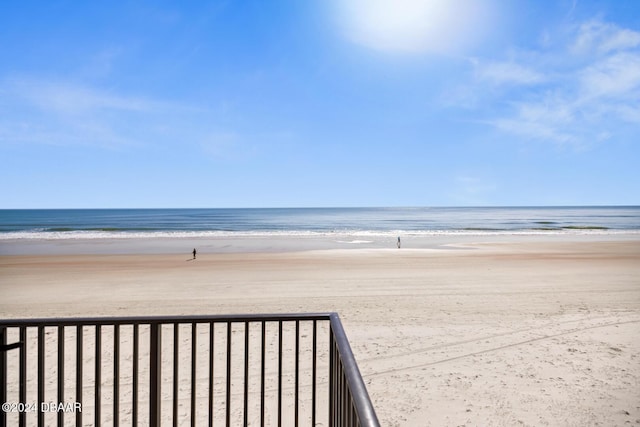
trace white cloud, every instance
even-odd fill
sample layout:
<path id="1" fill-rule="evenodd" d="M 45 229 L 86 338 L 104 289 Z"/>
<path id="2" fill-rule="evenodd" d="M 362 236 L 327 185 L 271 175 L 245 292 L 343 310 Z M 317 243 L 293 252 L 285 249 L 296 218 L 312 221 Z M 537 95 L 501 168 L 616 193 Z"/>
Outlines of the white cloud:
<path id="1" fill-rule="evenodd" d="M 125 97 L 120 95 L 77 84 L 36 80 L 12 80 L 7 83 L 8 88 L 7 92 L 16 99 L 21 99 L 35 107 L 45 110 L 68 114 L 76 114 L 91 113 L 97 110 L 116 110 L 146 112 L 161 108 L 161 104 L 144 98 Z"/>
<path id="2" fill-rule="evenodd" d="M 576 109 L 571 100 L 552 95 L 547 95 L 536 101 L 523 101 L 513 103 L 511 114 L 505 117 L 501 117 L 490 120 L 489 124 L 504 132 L 523 137 L 553 142 L 563 144 L 580 144 L 581 132 L 570 131 L 572 124 L 576 122 Z"/>
<path id="3" fill-rule="evenodd" d="M 596 21 L 589 21 L 581 25 L 578 30 L 577 36 L 571 46 L 573 53 L 582 54 L 604 54 L 621 50 L 631 49 L 640 46 L 640 32 L 627 29 L 621 28 L 613 24 Z"/>
<path id="4" fill-rule="evenodd" d="M 476 88 L 487 96 L 498 97 L 484 104 L 507 106 L 490 113 L 493 117 L 484 121 L 499 130 L 519 137 L 572 145 L 577 148 L 585 148 L 595 143 L 612 139 L 619 127 L 640 126 L 640 33 L 609 24 L 592 21 L 576 28 L 565 49 L 552 49 L 550 44 L 535 51 L 523 52 L 514 60 L 512 52 L 510 60 L 474 61 Z M 503 90 L 497 93 L 483 90 L 487 82 L 502 86 Z"/>
<path id="5" fill-rule="evenodd" d="M 55 145 L 89 145 L 114 148 L 148 143 L 153 140 L 158 141 L 166 136 L 160 130 L 168 127 L 185 128 L 178 117 L 186 112 L 195 113 L 196 109 L 143 97 L 125 96 L 118 93 L 76 83 L 24 78 L 6 80 L 0 84 L 0 143 L 8 144 L 23 143 L 33 143 Z"/>
<path id="6" fill-rule="evenodd" d="M 545 81 L 545 76 L 530 67 L 512 62 L 492 62 L 484 64 L 477 64 L 476 71 L 477 78 L 497 85 L 510 84 L 531 85 L 540 83 Z"/>
<path id="7" fill-rule="evenodd" d="M 611 98 L 615 97 L 639 99 L 640 81 L 640 53 L 633 52 L 623 52 L 614 54 L 589 66 L 580 72 L 581 91 L 583 95 L 591 98 L 598 97 L 604 97 Z"/>
<path id="8" fill-rule="evenodd" d="M 618 115 L 625 121 L 633 123 L 640 124 L 640 100 L 633 105 L 618 105 L 611 108 L 616 111 L 614 112 Z"/>
<path id="9" fill-rule="evenodd" d="M 143 147 L 164 150 L 176 148 L 191 149 L 210 158 L 226 162 L 246 161 L 265 154 L 271 148 L 286 145 L 292 138 L 292 131 L 255 130 L 238 132 L 224 106 L 216 110 L 175 102 L 170 102 L 142 96 L 123 95 L 118 92 L 67 81 L 61 82 L 33 78 L 27 79 L 0 81 L 0 144 L 12 145 L 17 144 L 96 147 L 112 150 L 125 150 Z"/>
<path id="10" fill-rule="evenodd" d="M 578 140 L 576 136 L 562 130 L 563 126 L 556 124 L 534 120 L 530 120 L 516 115 L 514 118 L 502 118 L 489 122 L 499 130 L 515 135 L 518 135 L 523 137 L 556 142 L 562 144 L 575 144 Z"/>

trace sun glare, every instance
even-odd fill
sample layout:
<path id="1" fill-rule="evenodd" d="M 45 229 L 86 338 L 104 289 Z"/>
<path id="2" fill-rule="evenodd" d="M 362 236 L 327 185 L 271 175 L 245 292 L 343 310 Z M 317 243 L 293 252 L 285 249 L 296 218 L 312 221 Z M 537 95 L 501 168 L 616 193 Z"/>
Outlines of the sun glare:
<path id="1" fill-rule="evenodd" d="M 449 53 L 456 53 L 473 44 L 486 29 L 491 9 L 488 0 L 342 0 L 335 3 L 338 15 L 338 21 L 343 31 L 352 42 L 377 50 L 383 51 Z"/>

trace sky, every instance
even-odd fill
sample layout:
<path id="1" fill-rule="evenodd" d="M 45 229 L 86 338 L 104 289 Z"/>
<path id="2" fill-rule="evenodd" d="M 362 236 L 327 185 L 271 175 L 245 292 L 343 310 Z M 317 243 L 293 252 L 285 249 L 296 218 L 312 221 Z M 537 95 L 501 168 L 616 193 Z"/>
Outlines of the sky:
<path id="1" fill-rule="evenodd" d="M 328 0 L 125 1 L 95 2 L 25 0 L 0 2 L 0 181 L 3 187 L 0 208 L 104 208 L 448 206 L 640 205 L 640 2 L 633 0 Z"/>

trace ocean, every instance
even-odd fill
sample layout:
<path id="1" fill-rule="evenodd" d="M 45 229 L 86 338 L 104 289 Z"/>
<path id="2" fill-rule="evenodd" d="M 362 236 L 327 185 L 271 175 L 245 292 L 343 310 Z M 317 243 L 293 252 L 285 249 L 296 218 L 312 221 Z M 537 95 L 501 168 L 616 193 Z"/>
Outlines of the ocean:
<path id="1" fill-rule="evenodd" d="M 461 235 L 522 234 L 618 234 L 623 233 L 640 234 L 640 206 L 599 207 L 427 207 L 405 208 L 299 208 L 139 209 L 0 210 L 0 240 L 27 239 L 98 239 L 162 237 L 206 237 L 248 235 L 267 236 L 348 234 L 353 236 L 432 235 L 452 234 Z"/>

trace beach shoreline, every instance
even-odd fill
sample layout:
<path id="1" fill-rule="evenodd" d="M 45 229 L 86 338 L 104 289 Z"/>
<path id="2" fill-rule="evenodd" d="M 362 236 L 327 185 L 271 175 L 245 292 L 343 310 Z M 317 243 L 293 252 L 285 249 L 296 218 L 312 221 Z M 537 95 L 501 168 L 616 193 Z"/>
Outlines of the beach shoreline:
<path id="1" fill-rule="evenodd" d="M 381 423 L 388 426 L 519 425 L 619 425 L 640 423 L 640 308 L 640 238 L 631 235 L 459 236 L 420 241 L 404 238 L 401 250 L 391 238 L 371 244 L 308 240 L 284 242 L 247 239 L 241 243 L 199 240 L 197 260 L 190 260 L 194 240 L 165 242 L 161 245 L 136 246 L 133 254 L 101 250 L 116 247 L 102 241 L 91 248 L 65 243 L 60 250 L 0 256 L 0 314 L 2 318 L 320 312 L 339 312 Z"/>
<path id="2" fill-rule="evenodd" d="M 362 233 L 256 234 L 235 233 L 217 237 L 196 236 L 192 237 L 129 237 L 125 236 L 96 238 L 64 237 L 45 239 L 33 239 L 29 238 L 0 240 L 0 256 L 11 255 L 27 255 L 138 254 L 167 254 L 190 253 L 194 247 L 201 253 L 226 253 L 295 252 L 317 250 L 348 249 L 378 249 L 397 248 L 397 237 L 402 238 L 402 249 L 443 249 L 479 243 L 542 242 L 568 242 L 585 243 L 609 241 L 617 241 L 640 242 L 640 233 L 627 231 L 613 232 L 559 232 L 521 233 L 405 233 L 401 234 L 385 233 Z"/>

